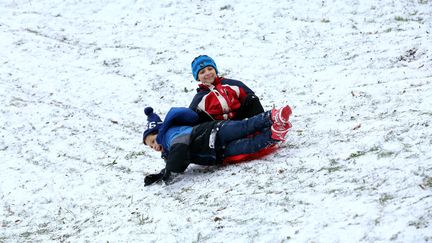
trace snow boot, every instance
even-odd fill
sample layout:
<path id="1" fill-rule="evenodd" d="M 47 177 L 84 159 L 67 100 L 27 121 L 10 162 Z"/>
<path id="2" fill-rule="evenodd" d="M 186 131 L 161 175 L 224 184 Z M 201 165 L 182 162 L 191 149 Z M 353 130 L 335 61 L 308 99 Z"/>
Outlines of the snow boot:
<path id="1" fill-rule="evenodd" d="M 285 141 L 286 139 L 286 135 L 288 132 L 289 128 L 293 127 L 292 126 L 290 122 L 287 122 L 287 123 L 280 125 L 276 123 L 272 124 L 271 129 L 271 138 L 275 140 L 281 141 Z"/>
<path id="2" fill-rule="evenodd" d="M 271 118 L 273 122 L 274 123 L 280 125 L 278 126 L 282 126 L 289 123 L 289 117 L 292 113 L 292 112 L 291 108 L 287 105 L 279 109 L 272 109 L 271 114 Z"/>

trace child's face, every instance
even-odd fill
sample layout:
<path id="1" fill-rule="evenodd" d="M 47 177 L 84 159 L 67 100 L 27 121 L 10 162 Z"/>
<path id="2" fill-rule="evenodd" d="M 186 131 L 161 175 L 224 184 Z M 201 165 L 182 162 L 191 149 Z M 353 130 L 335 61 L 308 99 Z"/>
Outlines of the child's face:
<path id="1" fill-rule="evenodd" d="M 198 72 L 198 80 L 204 84 L 208 85 L 212 84 L 215 78 L 217 77 L 216 72 L 214 68 L 210 66 L 208 66 L 202 69 Z"/>
<path id="2" fill-rule="evenodd" d="M 156 140 L 157 134 L 151 134 L 146 137 L 144 142 L 145 144 L 146 145 L 150 147 L 154 150 L 158 152 L 162 152 L 163 150 L 162 146 L 156 142 Z"/>

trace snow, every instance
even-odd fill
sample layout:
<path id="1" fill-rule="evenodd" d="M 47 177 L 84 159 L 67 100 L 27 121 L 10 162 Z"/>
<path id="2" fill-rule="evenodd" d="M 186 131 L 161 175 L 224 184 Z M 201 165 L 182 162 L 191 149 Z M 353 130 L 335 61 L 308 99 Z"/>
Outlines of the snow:
<path id="1" fill-rule="evenodd" d="M 252 1 L 196 0 L 186 1 L 124 0 L 91 1 L 79 0 L 5 0 L 0 3 L 0 156 L 0 242 L 318 242 L 432 242 L 432 174 L 431 130 L 432 104 L 432 4 L 429 0 L 385 1 Z M 224 76 L 244 81 L 260 97 L 265 108 L 289 104 L 293 107 L 292 130 L 288 139 L 275 154 L 251 162 L 223 167 L 192 166 L 175 178 L 173 184 L 143 187 L 143 177 L 164 167 L 159 155 L 140 143 L 145 122 L 143 108 L 150 105 L 163 117 L 171 106 L 189 106 L 197 84 L 191 75 L 190 62 L 199 54 L 212 55 Z"/>

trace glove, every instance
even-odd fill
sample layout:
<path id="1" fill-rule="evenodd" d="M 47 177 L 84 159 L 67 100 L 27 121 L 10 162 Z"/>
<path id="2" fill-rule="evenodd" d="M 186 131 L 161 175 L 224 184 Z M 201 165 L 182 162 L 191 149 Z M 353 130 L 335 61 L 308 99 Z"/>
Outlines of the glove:
<path id="1" fill-rule="evenodd" d="M 147 175 L 144 179 L 144 186 L 148 186 L 160 180 L 161 180 L 163 175 L 159 174 L 149 174 L 151 175 Z"/>
<path id="2" fill-rule="evenodd" d="M 169 178 L 170 174 L 170 172 L 165 169 L 163 169 L 157 174 L 153 174 L 147 175 L 144 179 L 144 186 L 148 186 L 155 183 L 160 181 L 162 180 L 166 182 Z"/>

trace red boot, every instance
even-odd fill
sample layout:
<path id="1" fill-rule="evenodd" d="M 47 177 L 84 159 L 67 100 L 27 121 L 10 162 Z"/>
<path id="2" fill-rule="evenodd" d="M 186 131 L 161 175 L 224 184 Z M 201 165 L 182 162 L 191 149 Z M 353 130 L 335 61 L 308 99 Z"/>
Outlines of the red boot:
<path id="1" fill-rule="evenodd" d="M 271 138 L 275 140 L 284 141 L 286 140 L 286 135 L 288 132 L 289 128 L 293 127 L 289 121 L 287 123 L 280 125 L 276 123 L 274 123 L 271 127 Z"/>
<path id="2" fill-rule="evenodd" d="M 292 112 L 291 108 L 287 105 L 279 109 L 272 109 L 271 114 L 271 118 L 273 122 L 274 123 L 279 125 L 282 126 L 285 124 L 289 123 L 289 117 L 292 113 Z"/>

